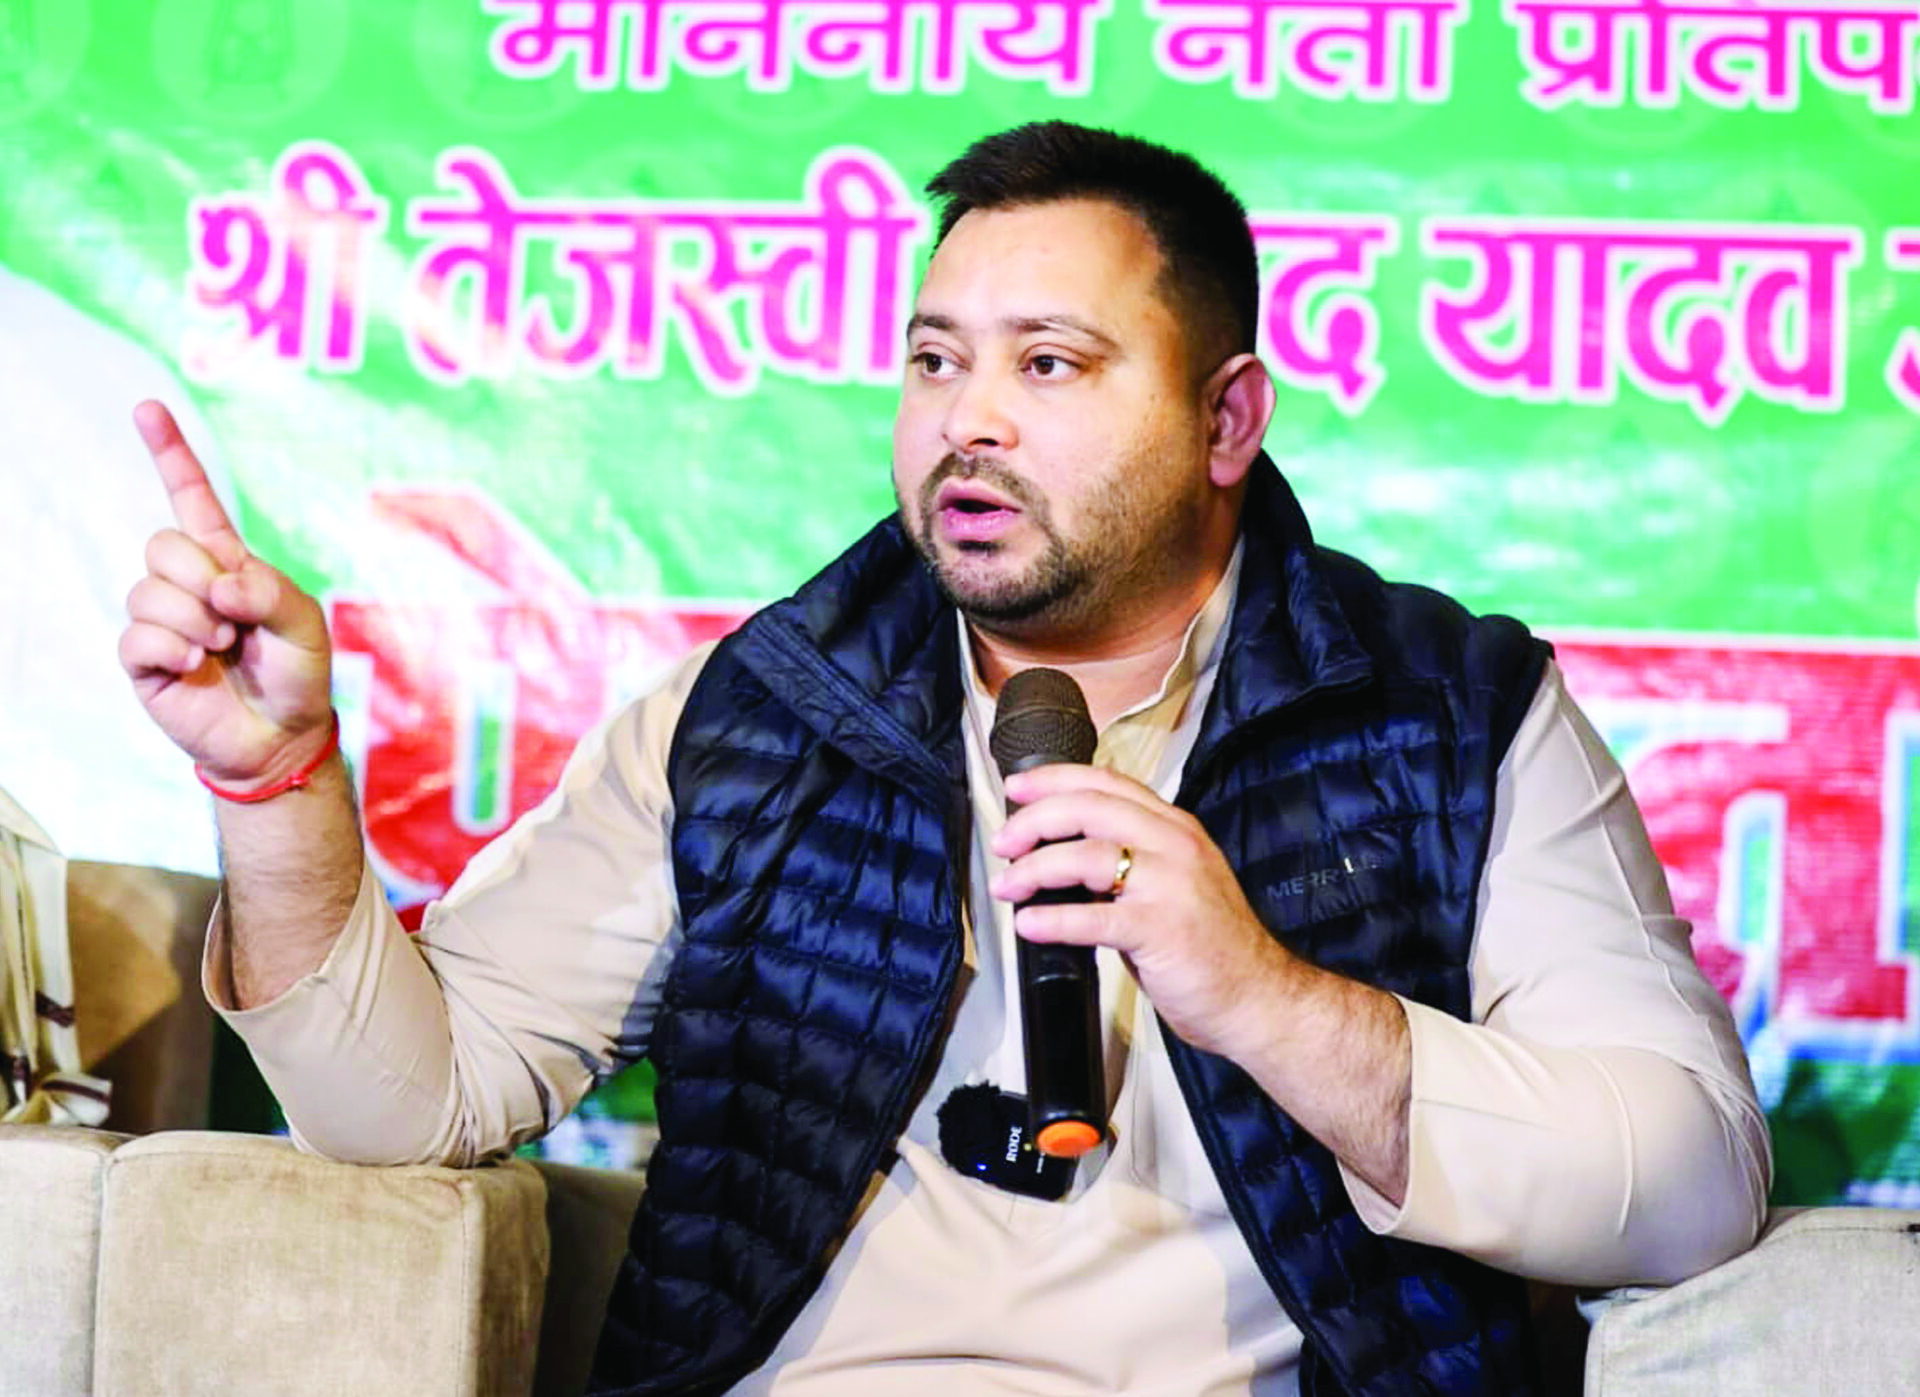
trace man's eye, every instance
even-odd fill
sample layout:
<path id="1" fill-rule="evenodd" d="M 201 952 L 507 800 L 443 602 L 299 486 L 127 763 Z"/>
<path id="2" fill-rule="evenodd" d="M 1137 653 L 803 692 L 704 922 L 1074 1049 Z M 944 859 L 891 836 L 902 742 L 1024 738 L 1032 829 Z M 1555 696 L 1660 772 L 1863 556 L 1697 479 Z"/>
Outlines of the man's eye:
<path id="1" fill-rule="evenodd" d="M 1041 378 L 1051 378 L 1064 376 L 1070 366 L 1065 360 L 1055 355 L 1042 353 L 1032 356 L 1029 361 L 1029 368 L 1032 373 Z"/>
<path id="2" fill-rule="evenodd" d="M 946 356 L 936 351 L 924 350 L 914 354 L 914 361 L 923 375 L 936 376 L 949 366 L 949 361 Z"/>

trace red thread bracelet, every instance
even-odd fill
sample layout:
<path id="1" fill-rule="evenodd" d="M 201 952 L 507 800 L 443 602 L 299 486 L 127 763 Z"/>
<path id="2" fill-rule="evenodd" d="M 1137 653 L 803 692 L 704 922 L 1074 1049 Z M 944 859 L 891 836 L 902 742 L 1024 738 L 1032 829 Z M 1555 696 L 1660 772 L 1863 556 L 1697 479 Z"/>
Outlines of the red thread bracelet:
<path id="1" fill-rule="evenodd" d="M 224 789 L 208 779 L 196 763 L 194 769 L 196 777 L 207 790 L 217 797 L 231 802 L 245 804 L 261 802 L 293 789 L 304 788 L 318 769 L 338 749 L 340 728 L 337 710 L 330 713 L 330 727 L 327 741 L 321 750 L 309 763 L 273 784 L 255 791 L 241 792 Z"/>

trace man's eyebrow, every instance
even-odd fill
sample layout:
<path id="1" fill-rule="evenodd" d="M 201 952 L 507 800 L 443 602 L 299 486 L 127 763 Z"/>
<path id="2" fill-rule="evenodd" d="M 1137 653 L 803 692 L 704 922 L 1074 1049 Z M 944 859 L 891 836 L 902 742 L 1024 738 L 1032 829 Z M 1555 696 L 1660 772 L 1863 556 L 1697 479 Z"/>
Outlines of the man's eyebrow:
<path id="1" fill-rule="evenodd" d="M 1063 331 L 1090 340 L 1107 352 L 1118 351 L 1118 342 L 1091 323 L 1069 314 L 1057 314 L 1048 316 L 1016 318 L 1003 322 L 1005 327 L 1018 334 L 1030 334 Z"/>
<path id="2" fill-rule="evenodd" d="M 1119 350 L 1118 342 L 1091 323 L 1069 314 L 1028 317 L 1009 317 L 997 322 L 997 328 L 1010 334 L 1021 335 L 1063 331 L 1090 340 L 1107 353 Z M 907 324 L 908 335 L 922 329 L 951 333 L 958 332 L 959 324 L 950 316 L 936 312 L 914 313 Z"/>

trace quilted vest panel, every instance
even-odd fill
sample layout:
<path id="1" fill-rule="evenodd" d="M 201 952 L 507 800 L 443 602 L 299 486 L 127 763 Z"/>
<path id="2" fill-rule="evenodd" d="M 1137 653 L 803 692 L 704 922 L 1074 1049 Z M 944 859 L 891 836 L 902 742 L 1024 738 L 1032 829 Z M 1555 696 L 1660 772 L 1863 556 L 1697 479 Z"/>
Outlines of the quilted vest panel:
<path id="1" fill-rule="evenodd" d="M 1494 774 L 1539 681 L 1548 651 L 1513 621 L 1467 618 L 1453 602 L 1422 588 L 1384 586 L 1357 562 L 1320 552 L 1312 564 L 1333 595 L 1366 662 L 1364 679 L 1349 656 L 1318 659 L 1326 683 L 1279 709 L 1210 717 L 1177 801 L 1194 812 L 1229 859 L 1261 920 L 1293 951 L 1316 964 L 1465 1018 L 1472 1007 L 1468 971 L 1480 871 L 1490 839 Z M 1378 1238 L 1353 1213 L 1334 1158 L 1232 1064 L 1168 1036 L 1170 1057 L 1230 1206 L 1276 1294 L 1310 1338 L 1301 1387 L 1306 1394 L 1494 1394 L 1537 1390 L 1523 1285 L 1455 1254 Z M 1224 661 L 1218 689 L 1243 697 L 1289 686 L 1293 677 L 1272 650 L 1235 640 Z"/>
<path id="2" fill-rule="evenodd" d="M 595 1364 L 596 1393 L 720 1392 L 764 1359 L 810 1295 L 876 1168 L 883 1168 L 937 1055 L 956 983 L 970 820 L 959 735 L 961 700 L 956 626 L 902 533 L 887 521 L 792 598 L 758 615 L 718 649 L 694 687 L 669 760 L 675 801 L 674 870 L 685 932 L 653 1036 L 661 1132 Z M 1434 592 L 1382 584 L 1359 564 L 1315 548 L 1285 482 L 1264 462 L 1247 501 L 1247 554 L 1221 672 L 1180 794 L 1228 854 L 1265 923 L 1312 961 L 1466 1016 L 1466 969 L 1494 770 L 1538 681 L 1546 650 L 1513 622 L 1473 619 Z M 1168 1038 L 1178 1076 L 1232 1210 L 1276 1296 L 1307 1334 L 1306 1393 L 1520 1393 L 1531 1391 L 1524 1296 L 1518 1283 L 1454 1255 L 1376 1238 L 1355 1218 L 1331 1155 L 1226 1062 Z"/>

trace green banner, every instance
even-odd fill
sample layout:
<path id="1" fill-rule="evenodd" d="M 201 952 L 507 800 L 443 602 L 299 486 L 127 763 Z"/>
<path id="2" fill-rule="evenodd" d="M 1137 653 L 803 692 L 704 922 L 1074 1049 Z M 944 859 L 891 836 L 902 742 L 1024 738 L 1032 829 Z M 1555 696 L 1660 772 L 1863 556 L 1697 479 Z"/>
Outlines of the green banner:
<path id="1" fill-rule="evenodd" d="M 1739 1013 L 1779 1142 L 1781 1200 L 1920 1202 L 1910 1102 L 1920 1088 L 1919 929 L 1920 646 L 1915 643 L 1920 497 L 1910 478 L 1920 431 L 1920 0 L 253 0 L 0 0 L 0 398 L 19 433 L 0 574 L 21 613 L 0 636 L 0 780 L 73 855 L 212 867 L 204 800 L 129 697 L 113 657 L 123 594 L 165 509 L 125 418 L 137 396 L 166 396 L 214 462 L 249 543 L 325 601 L 339 650 L 338 697 L 377 865 L 397 906 L 415 910 L 550 783 L 574 738 L 690 646 L 801 581 L 892 505 L 887 460 L 905 317 L 930 244 L 922 182 L 978 134 L 1045 116 L 1114 126 L 1194 151 L 1250 206 L 1266 279 L 1261 349 L 1283 389 L 1269 441 L 1325 542 L 1543 630 L 1630 774 L 1702 961 Z"/>

